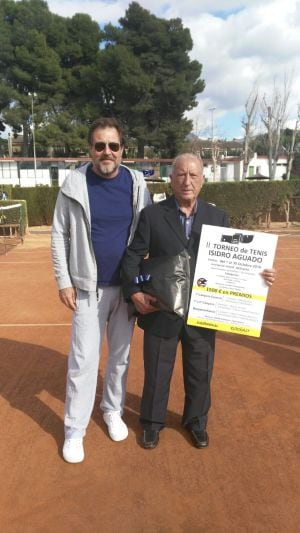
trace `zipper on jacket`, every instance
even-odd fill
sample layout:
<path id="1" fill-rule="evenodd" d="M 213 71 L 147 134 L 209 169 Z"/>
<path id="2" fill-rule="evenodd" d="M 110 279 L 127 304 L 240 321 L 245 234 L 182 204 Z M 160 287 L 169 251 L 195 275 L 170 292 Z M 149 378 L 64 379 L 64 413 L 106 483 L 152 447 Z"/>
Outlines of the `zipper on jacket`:
<path id="1" fill-rule="evenodd" d="M 131 224 L 130 229 L 129 235 L 127 241 L 127 245 L 130 243 L 133 237 L 134 231 L 136 227 L 136 221 L 138 214 L 139 197 L 141 188 L 141 184 L 135 173 L 134 169 L 131 175 L 132 175 L 133 191 L 133 203 L 132 201 L 133 216 Z M 135 193 L 136 190 L 136 195 Z"/>
<path id="2" fill-rule="evenodd" d="M 65 191 L 61 190 L 61 193 L 65 196 L 73 201 L 77 202 L 81 207 L 83 212 L 83 216 L 87 227 L 87 231 L 88 235 L 90 248 L 91 250 L 91 254 L 93 258 L 94 265 L 97 273 L 97 265 L 92 243 L 91 232 L 91 225 L 89 219 L 88 219 L 85 207 L 82 202 L 66 193 Z M 96 282 L 96 286 L 97 302 L 99 297 L 98 292 L 98 288 L 97 279 Z"/>

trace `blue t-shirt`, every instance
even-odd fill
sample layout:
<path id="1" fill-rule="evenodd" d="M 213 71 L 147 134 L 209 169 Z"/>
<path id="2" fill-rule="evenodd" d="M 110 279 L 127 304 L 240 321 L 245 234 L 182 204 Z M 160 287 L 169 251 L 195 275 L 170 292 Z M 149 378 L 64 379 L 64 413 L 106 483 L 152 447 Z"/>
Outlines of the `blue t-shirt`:
<path id="1" fill-rule="evenodd" d="M 87 184 L 91 216 L 91 237 L 97 264 L 98 280 L 98 285 L 120 285 L 120 265 L 128 240 L 133 213 L 132 206 L 132 198 L 133 192 L 132 179 L 128 170 L 124 167 L 120 167 L 118 175 L 114 178 L 103 178 L 94 173 L 90 164 L 87 171 Z"/>

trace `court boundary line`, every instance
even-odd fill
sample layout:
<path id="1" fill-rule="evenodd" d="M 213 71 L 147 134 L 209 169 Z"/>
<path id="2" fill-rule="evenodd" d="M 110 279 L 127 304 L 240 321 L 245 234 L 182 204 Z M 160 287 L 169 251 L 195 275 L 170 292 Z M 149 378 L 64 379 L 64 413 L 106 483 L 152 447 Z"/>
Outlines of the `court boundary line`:
<path id="1" fill-rule="evenodd" d="M 42 324 L 36 323 L 10 323 L 4 324 L 6 323 L 0 323 L 0 327 L 54 327 L 63 327 L 70 326 L 72 325 L 71 321 L 70 323 L 40 323 Z"/>
<path id="2" fill-rule="evenodd" d="M 6 323 L 0 323 L 0 327 L 54 327 L 68 327 L 72 325 L 71 321 L 70 323 L 10 323 L 4 324 Z M 300 324 L 300 321 L 265 321 L 264 320 L 263 325 L 296 325 Z"/>
<path id="3" fill-rule="evenodd" d="M 0 265 L 44 265 L 45 263 L 50 264 L 50 261 L 0 261 Z"/>

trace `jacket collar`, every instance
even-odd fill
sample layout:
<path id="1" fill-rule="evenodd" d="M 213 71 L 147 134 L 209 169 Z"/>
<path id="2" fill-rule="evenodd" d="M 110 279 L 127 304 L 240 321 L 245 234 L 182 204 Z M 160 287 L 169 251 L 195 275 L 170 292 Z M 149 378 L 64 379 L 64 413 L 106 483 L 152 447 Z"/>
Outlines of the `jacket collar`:
<path id="1" fill-rule="evenodd" d="M 88 194 L 86 180 L 86 172 L 88 167 L 88 163 L 77 169 L 71 170 L 61 186 L 61 192 L 68 197 L 71 198 L 81 204 L 88 213 L 89 211 L 89 207 Z"/>
<path id="2" fill-rule="evenodd" d="M 183 243 L 184 246 L 187 247 L 188 241 L 185 235 L 184 229 L 180 221 L 178 213 L 178 207 L 177 207 L 174 195 L 171 196 L 161 203 L 164 208 L 164 217 L 166 221 L 172 230 L 176 235 Z"/>
<path id="3" fill-rule="evenodd" d="M 185 235 L 184 229 L 180 221 L 178 214 L 178 208 L 175 199 L 174 195 L 172 195 L 163 202 L 162 203 L 165 210 L 164 216 L 166 221 L 170 226 L 183 243 L 185 247 L 192 247 L 196 239 L 198 242 L 199 240 L 203 224 L 207 223 L 207 204 L 202 200 L 198 197 L 198 204 L 197 209 L 194 220 L 190 239 L 188 241 Z"/>

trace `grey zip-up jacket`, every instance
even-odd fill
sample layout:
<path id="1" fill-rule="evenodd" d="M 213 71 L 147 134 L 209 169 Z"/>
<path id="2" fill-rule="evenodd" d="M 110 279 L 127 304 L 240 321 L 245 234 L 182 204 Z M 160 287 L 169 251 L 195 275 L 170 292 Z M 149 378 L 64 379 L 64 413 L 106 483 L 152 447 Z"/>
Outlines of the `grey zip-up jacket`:
<path id="1" fill-rule="evenodd" d="M 97 269 L 91 236 L 91 221 L 86 174 L 89 163 L 76 170 L 71 171 L 63 183 L 58 195 L 53 219 L 51 248 L 55 276 L 59 289 L 74 287 L 87 291 L 97 291 Z M 151 203 L 150 195 L 142 173 L 125 167 L 130 172 L 133 183 L 133 217 L 128 242 L 131 242 L 137 224 L 140 211 L 147 205 Z"/>

